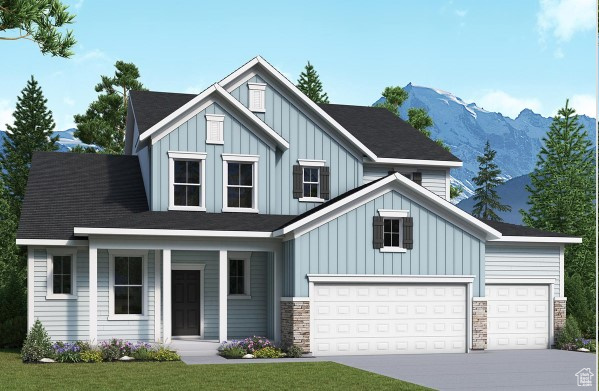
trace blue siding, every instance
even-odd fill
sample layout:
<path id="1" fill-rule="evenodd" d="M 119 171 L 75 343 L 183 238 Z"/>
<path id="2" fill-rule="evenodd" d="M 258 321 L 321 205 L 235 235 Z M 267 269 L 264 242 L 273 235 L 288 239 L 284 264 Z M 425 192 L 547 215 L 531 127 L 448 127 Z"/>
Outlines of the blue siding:
<path id="1" fill-rule="evenodd" d="M 475 237 L 404 196 L 394 191 L 389 192 L 299 237 L 284 243 L 285 258 L 285 295 L 308 297 L 307 273 L 407 275 L 454 275 L 467 274 L 476 275 L 473 286 L 474 296 L 484 296 L 484 258 L 485 244 Z M 414 248 L 404 253 L 382 253 L 372 247 L 372 217 L 378 215 L 378 208 L 409 210 L 414 220 Z"/>

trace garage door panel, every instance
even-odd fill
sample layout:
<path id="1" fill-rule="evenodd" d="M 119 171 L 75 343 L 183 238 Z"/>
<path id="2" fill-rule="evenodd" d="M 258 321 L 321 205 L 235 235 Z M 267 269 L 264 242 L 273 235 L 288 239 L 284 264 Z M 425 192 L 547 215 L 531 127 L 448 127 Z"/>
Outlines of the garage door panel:
<path id="1" fill-rule="evenodd" d="M 488 345 L 488 349 L 498 350 L 501 349 L 546 349 L 548 346 L 548 337 L 537 334 L 508 334 L 506 335 L 495 335 L 489 337 Z"/>
<path id="2" fill-rule="evenodd" d="M 489 306 L 488 313 L 489 317 L 522 317 L 526 318 L 531 317 L 546 317 L 548 313 L 548 306 L 547 299 L 543 301 L 521 301 L 496 300 L 488 299 L 493 302 L 493 305 Z"/>
<path id="3" fill-rule="evenodd" d="M 353 319 L 357 318 L 384 319 L 394 319 L 400 317 L 409 317 L 425 319 L 436 317 L 440 317 L 452 319 L 461 319 L 465 318 L 466 306 L 464 302 L 430 303 L 404 301 L 400 302 L 321 302 L 314 302 L 313 309 L 320 319 Z"/>
<path id="4" fill-rule="evenodd" d="M 321 340 L 315 342 L 313 353 L 317 355 L 364 354 L 362 355 L 385 354 L 403 354 L 426 353 L 462 353 L 466 350 L 464 337 L 447 338 L 431 337 L 423 337 L 408 340 L 404 338 L 357 338 L 349 339 L 345 338 Z"/>
<path id="5" fill-rule="evenodd" d="M 314 323 L 314 330 L 317 334 L 319 338 L 364 337 L 383 337 L 392 338 L 396 337 L 407 338 L 418 336 L 428 336 L 433 337 L 439 335 L 451 337 L 459 337 L 464 335 L 464 323 L 463 319 L 414 319 L 392 320 L 381 321 L 365 319 L 357 320 L 316 320 Z"/>
<path id="6" fill-rule="evenodd" d="M 352 301 L 381 302 L 390 301 L 392 302 L 408 298 L 412 302 L 442 302 L 460 300 L 465 296 L 465 287 L 461 286 L 436 286 L 432 285 L 418 286 L 404 286 L 390 285 L 370 286 L 366 285 L 357 287 L 349 284 L 341 285 L 337 285 L 315 286 L 315 302 L 323 301 L 325 302 L 338 301 L 343 302 Z"/>

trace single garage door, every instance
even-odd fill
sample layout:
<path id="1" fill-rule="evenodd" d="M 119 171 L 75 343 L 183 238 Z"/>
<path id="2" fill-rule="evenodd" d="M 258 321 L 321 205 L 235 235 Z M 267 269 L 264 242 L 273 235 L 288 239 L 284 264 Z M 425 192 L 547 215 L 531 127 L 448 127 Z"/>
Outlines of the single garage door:
<path id="1" fill-rule="evenodd" d="M 466 286 L 453 284 L 444 285 L 372 284 L 323 284 L 314 285 L 314 296 L 312 301 L 313 321 L 313 355 L 321 355 L 428 353 L 466 353 L 466 335 L 467 331 L 466 314 Z"/>
<path id="2" fill-rule="evenodd" d="M 509 349 L 545 349 L 549 347 L 549 285 L 492 285 L 486 284 L 486 293 L 488 308 L 488 350 Z"/>

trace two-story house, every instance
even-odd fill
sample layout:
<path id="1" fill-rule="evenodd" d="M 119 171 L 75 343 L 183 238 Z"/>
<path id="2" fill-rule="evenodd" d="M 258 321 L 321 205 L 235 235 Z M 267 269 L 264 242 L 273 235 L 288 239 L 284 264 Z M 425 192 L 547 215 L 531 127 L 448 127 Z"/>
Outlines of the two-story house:
<path id="1" fill-rule="evenodd" d="M 198 95 L 132 90 L 129 99 L 125 155 L 35 153 L 16 242 L 28 250 L 28 325 L 40 318 L 53 339 L 102 341 L 111 338 L 169 342 L 178 337 L 220 341 L 260 334 L 283 344 L 297 344 L 316 355 L 467 352 L 472 349 L 548 348 L 565 320 L 563 246 L 581 239 L 519 226 L 478 220 L 449 202 L 450 169 L 461 166 L 461 161 L 384 108 L 313 103 L 265 60 L 258 56 Z"/>

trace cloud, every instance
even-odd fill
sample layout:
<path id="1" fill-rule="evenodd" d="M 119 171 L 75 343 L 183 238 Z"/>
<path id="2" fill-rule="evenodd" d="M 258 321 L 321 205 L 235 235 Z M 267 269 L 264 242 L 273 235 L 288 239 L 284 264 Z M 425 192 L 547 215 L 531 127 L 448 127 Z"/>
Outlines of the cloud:
<path id="1" fill-rule="evenodd" d="M 537 15 L 537 28 L 540 34 L 542 42 L 544 41 L 547 34 L 552 33 L 555 38 L 560 42 L 568 42 L 576 32 L 591 30 L 595 28 L 596 24 L 596 17 L 595 0 L 540 0 L 540 10 Z"/>
<path id="2" fill-rule="evenodd" d="M 73 106 L 75 105 L 75 101 L 69 97 L 64 97 L 63 100 L 64 103 L 69 106 Z"/>
<path id="3" fill-rule="evenodd" d="M 14 120 L 12 115 L 14 108 L 10 101 L 6 100 L 0 100 L 0 130 L 7 130 L 7 125 L 12 125 Z"/>
<path id="4" fill-rule="evenodd" d="M 98 49 L 94 49 L 78 55 L 75 55 L 73 59 L 77 63 L 81 63 L 92 60 L 100 60 L 107 59 L 108 57 L 104 52 Z"/>
<path id="5" fill-rule="evenodd" d="M 455 10 L 455 13 L 457 16 L 462 18 L 466 16 L 468 12 L 468 10 Z"/>
<path id="6" fill-rule="evenodd" d="M 486 92 L 478 98 L 474 100 L 478 105 L 488 111 L 499 112 L 506 116 L 513 118 L 516 118 L 523 109 L 527 108 L 539 113 L 541 110 L 542 105 L 538 99 L 534 98 L 521 98 L 513 96 L 501 90 L 493 90 Z"/>
<path id="7" fill-rule="evenodd" d="M 583 114 L 596 119 L 596 101 L 595 96 L 587 94 L 578 94 L 572 96 L 570 100 L 569 105 L 576 110 L 577 114 Z"/>
<path id="8" fill-rule="evenodd" d="M 74 8 L 76 9 L 80 9 L 83 6 L 84 0 L 80 0 L 78 1 L 74 4 Z"/>

